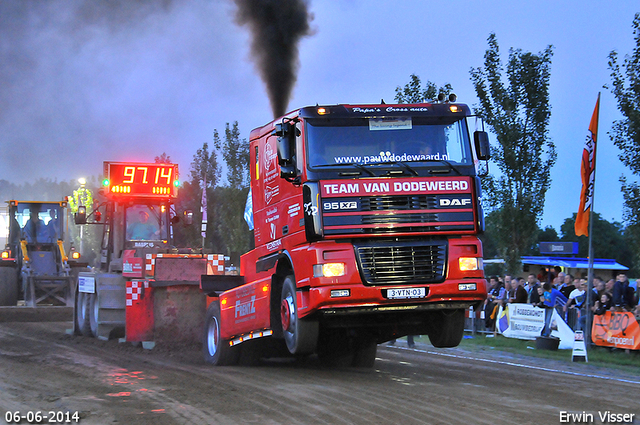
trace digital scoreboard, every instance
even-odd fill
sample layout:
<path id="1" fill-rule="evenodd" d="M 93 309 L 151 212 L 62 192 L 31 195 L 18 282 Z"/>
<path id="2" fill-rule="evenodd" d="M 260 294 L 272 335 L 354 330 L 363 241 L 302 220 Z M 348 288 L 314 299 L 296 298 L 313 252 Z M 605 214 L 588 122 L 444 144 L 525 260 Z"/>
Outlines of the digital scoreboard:
<path id="1" fill-rule="evenodd" d="M 105 179 L 102 184 L 107 188 L 108 194 L 114 196 L 156 197 L 160 198 L 177 197 L 178 177 L 178 164 L 142 163 L 112 162 L 104 162 L 104 173 Z"/>

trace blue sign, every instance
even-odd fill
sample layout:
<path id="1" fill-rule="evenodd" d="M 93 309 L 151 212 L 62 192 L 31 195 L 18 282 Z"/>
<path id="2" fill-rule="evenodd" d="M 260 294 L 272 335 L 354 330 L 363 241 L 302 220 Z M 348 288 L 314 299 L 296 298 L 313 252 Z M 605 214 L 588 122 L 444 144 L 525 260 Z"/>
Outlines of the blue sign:
<path id="1" fill-rule="evenodd" d="M 578 254 L 578 242 L 539 242 L 539 249 L 541 254 Z"/>

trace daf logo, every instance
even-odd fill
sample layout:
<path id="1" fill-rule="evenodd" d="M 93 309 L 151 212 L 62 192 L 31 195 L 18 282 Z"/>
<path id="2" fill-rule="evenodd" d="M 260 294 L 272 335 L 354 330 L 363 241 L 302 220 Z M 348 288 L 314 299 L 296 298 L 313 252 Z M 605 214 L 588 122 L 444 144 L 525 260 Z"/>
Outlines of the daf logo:
<path id="1" fill-rule="evenodd" d="M 471 199 L 462 199 L 452 198 L 454 199 L 441 198 L 439 201 L 440 206 L 445 206 L 443 207 L 452 206 L 466 206 L 471 205 L 472 202 Z"/>
<path id="2" fill-rule="evenodd" d="M 344 202 L 327 202 L 323 203 L 323 209 L 326 210 L 340 210 L 353 209 L 357 209 L 357 202 L 355 201 L 348 201 Z"/>
<path id="3" fill-rule="evenodd" d="M 316 215 L 318 212 L 318 208 L 315 206 L 314 206 L 312 202 L 311 202 L 304 204 L 304 210 L 306 215 L 312 216 L 316 216 Z"/>

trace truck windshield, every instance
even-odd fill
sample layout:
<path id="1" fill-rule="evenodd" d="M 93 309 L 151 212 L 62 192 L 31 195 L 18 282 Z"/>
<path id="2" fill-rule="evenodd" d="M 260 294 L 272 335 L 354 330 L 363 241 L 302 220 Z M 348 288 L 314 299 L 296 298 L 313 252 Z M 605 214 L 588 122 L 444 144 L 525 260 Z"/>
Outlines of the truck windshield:
<path id="1" fill-rule="evenodd" d="M 443 161 L 461 164 L 473 164 L 468 132 L 465 119 L 446 117 L 396 117 L 389 119 L 366 118 L 310 119 L 306 121 L 306 138 L 309 167 L 345 164 L 376 164 L 394 162 Z"/>
<path id="2" fill-rule="evenodd" d="M 162 240 L 166 239 L 166 231 L 163 218 L 161 211 L 162 207 L 150 205 L 134 205 L 127 208 L 126 218 L 127 222 L 126 227 L 126 239 L 131 241 L 142 240 Z"/>

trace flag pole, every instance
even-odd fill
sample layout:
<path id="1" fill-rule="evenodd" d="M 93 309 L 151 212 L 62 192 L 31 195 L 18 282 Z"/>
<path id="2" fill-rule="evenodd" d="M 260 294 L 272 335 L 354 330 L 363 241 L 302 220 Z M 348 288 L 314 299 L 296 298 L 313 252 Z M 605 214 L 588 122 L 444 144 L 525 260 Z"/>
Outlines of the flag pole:
<path id="1" fill-rule="evenodd" d="M 201 201 L 201 212 L 202 214 L 201 229 L 202 245 L 201 252 L 204 257 L 205 242 L 207 227 L 208 220 L 207 215 L 207 195 L 206 190 L 207 192 L 207 186 L 206 171 L 203 178 L 203 189 Z"/>
<path id="2" fill-rule="evenodd" d="M 589 213 L 588 258 L 588 279 L 586 303 L 587 307 L 586 311 L 587 313 L 585 336 L 586 341 L 585 350 L 592 344 L 591 337 L 591 332 L 593 317 L 593 313 L 591 309 L 591 300 L 593 296 L 593 268 L 594 258 L 592 238 L 593 234 L 593 214 L 595 199 L 595 168 L 597 149 L 598 134 L 597 124 L 596 125 L 595 132 L 592 136 L 595 142 L 594 144 L 593 161 L 593 182 L 591 207 Z M 599 112 L 600 92 L 598 92 L 597 107 L 595 114 L 596 124 L 599 123 Z"/>

